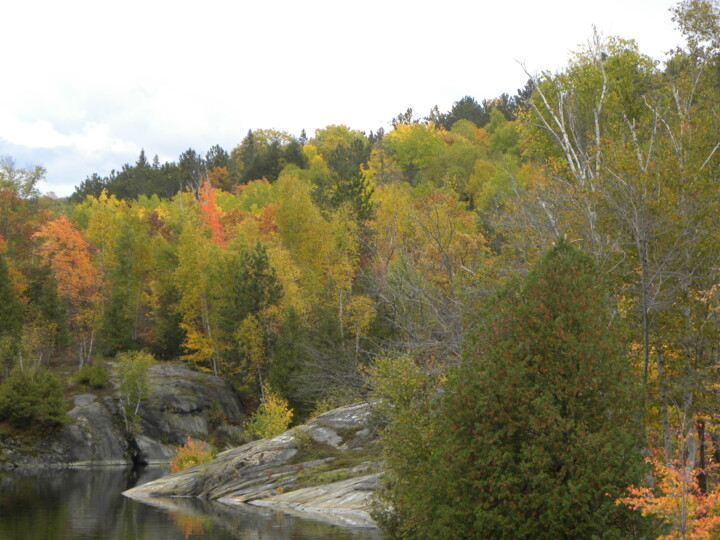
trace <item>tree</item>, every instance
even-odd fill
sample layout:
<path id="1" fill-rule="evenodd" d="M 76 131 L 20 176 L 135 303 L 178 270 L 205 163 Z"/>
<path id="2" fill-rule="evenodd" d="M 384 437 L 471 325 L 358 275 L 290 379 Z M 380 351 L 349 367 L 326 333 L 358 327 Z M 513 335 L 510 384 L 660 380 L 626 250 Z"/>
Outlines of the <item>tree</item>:
<path id="1" fill-rule="evenodd" d="M 12 360 L 18 352 L 18 348 L 22 336 L 23 322 L 23 310 L 17 294 L 13 287 L 8 271 L 7 265 L 4 256 L 0 254 L 0 368 L 8 360 Z"/>
<path id="2" fill-rule="evenodd" d="M 0 387 L 0 419 L 9 421 L 14 427 L 27 429 L 40 427 L 52 429 L 58 427 L 67 421 L 66 413 L 67 405 L 64 399 L 63 386 L 59 379 L 49 370 L 42 368 L 34 369 L 26 367 L 16 366 L 6 381 Z"/>
<path id="3" fill-rule="evenodd" d="M 39 181 L 43 180 L 46 172 L 44 168 L 36 165 L 32 170 L 17 168 L 13 159 L 9 156 L 2 156 L 0 159 L 0 190 L 9 190 L 15 193 L 21 198 L 26 199 L 36 197 L 40 194 L 36 186 Z"/>
<path id="4" fill-rule="evenodd" d="M 231 163 L 230 172 L 235 176 L 234 181 L 238 184 L 245 184 L 252 180 L 258 180 L 264 178 L 273 183 L 277 179 L 284 166 L 292 163 L 303 168 L 306 164 L 306 159 L 298 142 L 294 137 L 287 133 L 273 130 L 250 130 L 239 146 L 231 154 Z"/>
<path id="5" fill-rule="evenodd" d="M 301 318 L 295 310 L 291 308 L 286 312 L 281 329 L 272 345 L 271 359 L 266 378 L 271 387 L 277 390 L 289 403 L 298 416 L 302 416 L 309 411 L 303 409 L 301 400 L 299 399 L 301 392 L 297 380 L 297 376 L 309 360 L 307 331 Z"/>
<path id="6" fill-rule="evenodd" d="M 91 259 L 90 245 L 79 230 L 64 215 L 45 224 L 35 233 L 35 237 L 43 241 L 38 250 L 42 262 L 51 269 L 57 282 L 59 296 L 66 301 L 69 309 L 71 326 L 78 336 L 79 358 L 80 367 L 92 357 L 96 327 L 99 319 L 101 304 L 100 286 L 101 278 Z"/>
<path id="7" fill-rule="evenodd" d="M 174 273 L 174 282 L 180 296 L 176 311 L 182 316 L 181 328 L 185 333 L 184 347 L 187 352 L 184 358 L 202 369 L 211 369 L 215 375 L 219 374 L 220 337 L 217 330 L 218 322 L 218 299 L 221 295 L 222 284 L 217 279 L 218 269 L 222 259 L 221 248 L 210 240 L 207 230 L 203 227 L 200 216 L 196 215 L 185 216 L 177 248 L 177 266 Z"/>
<path id="8" fill-rule="evenodd" d="M 124 352 L 117 355 L 118 363 L 119 389 L 119 399 L 127 434 L 139 431 L 138 416 L 141 403 L 150 396 L 152 389 L 149 372 L 154 362 L 154 358 L 150 353 L 144 351 Z"/>
<path id="9" fill-rule="evenodd" d="M 510 282 L 489 305 L 488 312 L 461 366 L 451 374 L 428 447 L 429 457 L 415 465 L 425 474 L 414 474 L 415 484 L 400 484 L 404 491 L 392 499 L 400 519 L 403 535 L 430 538 L 627 538 L 639 524 L 632 513 L 614 503 L 627 486 L 640 479 L 643 472 L 638 406 L 622 349 L 607 306 L 607 297 L 598 283 L 597 267 L 592 260 L 561 239 L 544 257 L 523 283 Z"/>

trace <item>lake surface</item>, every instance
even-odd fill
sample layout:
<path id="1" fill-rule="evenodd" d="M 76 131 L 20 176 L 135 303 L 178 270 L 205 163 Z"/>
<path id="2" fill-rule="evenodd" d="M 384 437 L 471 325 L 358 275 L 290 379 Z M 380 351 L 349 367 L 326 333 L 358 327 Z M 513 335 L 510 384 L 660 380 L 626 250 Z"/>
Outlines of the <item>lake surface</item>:
<path id="1" fill-rule="evenodd" d="M 328 539 L 377 540 L 381 537 L 377 530 L 344 528 L 309 519 L 300 519 L 280 512 L 263 509 L 229 507 L 220 503 L 190 499 L 174 499 L 150 500 L 146 503 L 121 496 L 124 490 L 162 476 L 164 471 L 157 468 L 148 468 L 139 472 L 113 468 L 80 469 L 79 470 L 13 471 L 0 474 L 0 540 L 66 540 L 71 539 L 104 540 L 220 540 L 243 539 L 265 540 L 288 539 Z"/>

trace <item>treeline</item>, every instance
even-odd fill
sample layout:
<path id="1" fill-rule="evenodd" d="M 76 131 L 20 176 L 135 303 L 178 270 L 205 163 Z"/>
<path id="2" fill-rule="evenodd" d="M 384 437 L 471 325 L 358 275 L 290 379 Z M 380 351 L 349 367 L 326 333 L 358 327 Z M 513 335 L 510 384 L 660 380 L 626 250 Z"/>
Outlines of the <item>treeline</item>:
<path id="1" fill-rule="evenodd" d="M 126 164 L 118 171 L 113 170 L 106 178 L 95 173 L 84 180 L 70 197 L 71 202 L 81 203 L 89 195 L 97 197 L 104 191 L 121 199 L 134 199 L 141 195 L 171 198 L 179 191 L 191 190 L 197 192 L 206 178 L 213 187 L 230 192 L 252 180 L 263 179 L 274 182 L 286 166 L 295 165 L 303 170 L 309 167 L 309 158 L 303 149 L 309 141 L 304 131 L 297 137 L 291 134 L 274 130 L 261 129 L 249 131 L 240 144 L 229 152 L 218 145 L 213 146 L 204 156 L 191 148 L 180 155 L 177 161 L 160 164 L 157 154 L 150 162 L 143 150 L 134 164 Z M 499 112 L 506 120 L 515 120 L 523 100 L 530 95 L 532 82 L 528 82 L 527 86 L 511 98 L 508 94 L 480 103 L 468 95 L 453 104 L 451 110 L 443 113 L 435 106 L 425 118 L 414 119 L 412 108 L 398 115 L 391 122 L 395 130 L 400 124 L 429 123 L 447 131 L 459 120 L 468 120 L 481 129 L 491 122 L 493 110 Z M 352 135 L 333 133 L 331 128 L 344 126 L 330 126 L 313 138 L 313 144 L 322 146 L 321 152 L 331 147 L 332 154 L 322 154 L 329 168 L 337 176 L 345 179 L 360 174 L 360 167 L 366 165 L 373 148 L 381 145 L 384 134 L 383 127 L 368 134 L 356 132 Z M 406 172 L 412 178 L 414 170 L 410 169 Z"/>
<path id="2" fill-rule="evenodd" d="M 716 105 L 720 96 L 720 13 L 713 2 L 687 0 L 673 11 L 686 40 L 663 64 L 641 53 L 634 42 L 596 36 L 559 72 L 536 75 L 518 95 L 481 102 L 464 97 L 445 114 L 436 110 L 418 121 L 409 110 L 394 119 L 392 131 L 366 134 L 339 124 L 320 129 L 310 138 L 269 130 L 254 130 L 230 153 L 216 146 L 203 157 L 190 149 L 174 164 L 148 163 L 145 155 L 106 178 L 87 178 L 68 202 L 46 200 L 32 192 L 33 172 L 3 168 L 0 221 L 6 270 L 0 266 L 0 283 L 4 373 L 20 362 L 42 362 L 71 350 L 79 365 L 126 350 L 148 349 L 161 358 L 179 358 L 231 380 L 248 404 L 257 403 L 265 386 L 282 395 L 301 416 L 315 408 L 378 392 L 396 405 L 388 415 L 389 452 L 386 494 L 396 511 L 385 523 L 400 535 L 421 536 L 432 505 L 421 494 L 428 471 L 443 455 L 427 449 L 453 429 L 450 417 L 491 394 L 510 396 L 514 387 L 530 393 L 545 379 L 544 363 L 554 366 L 555 394 L 538 394 L 544 405 L 565 402 L 567 391 L 605 417 L 623 417 L 615 426 L 644 421 L 643 444 L 617 438 L 618 448 L 641 447 L 654 458 L 657 491 L 636 492 L 635 505 L 665 518 L 668 530 L 710 529 L 708 497 L 718 493 L 711 466 L 717 452 L 717 369 L 720 344 L 717 225 L 720 117 Z M 638 467 L 620 468 L 615 456 L 603 455 L 610 477 L 602 498 L 573 499 L 592 525 L 583 531 L 621 530 L 638 525 L 614 503 L 626 495 L 618 486 L 641 481 Z M 605 489 L 562 469 L 568 444 L 594 446 L 577 432 L 594 423 L 561 406 L 551 422 L 563 425 L 548 441 L 544 481 L 558 483 L 558 506 L 571 485 Z M 609 374 L 604 368 L 585 386 L 569 385 L 580 361 L 550 339 L 561 330 L 578 350 L 619 340 L 620 361 L 613 351 L 594 357 L 597 366 L 621 366 L 623 390 L 602 390 Z M 513 444 L 542 429 L 547 419 L 535 415 L 532 426 L 513 412 L 502 424 L 520 435 L 504 439 L 464 417 L 462 441 L 500 440 L 522 461 Z M 542 255 L 559 240 L 588 254 L 596 273 L 580 254 L 567 265 L 546 263 L 523 281 Z M 506 282 L 515 276 L 516 289 L 541 291 L 553 304 L 547 327 L 538 322 L 530 294 L 511 302 Z M 499 387 L 476 385 L 465 400 L 443 402 L 445 390 L 455 396 L 472 369 L 500 374 Z M 484 507 L 510 537 L 516 523 L 493 512 L 511 499 L 495 499 L 493 486 L 486 484 L 471 505 Z M 573 265 L 607 286 L 591 293 L 565 288 Z M 500 331 L 517 320 L 526 320 L 536 339 L 515 341 Z M 465 469 L 461 464 L 436 482 L 452 482 L 460 471 L 503 479 L 503 471 Z M 474 531 L 471 514 L 458 511 L 468 531 Z M 564 326 L 569 310 L 582 324 Z M 528 487 L 519 465 L 517 485 Z M 619 408 L 630 399 L 640 411 Z M 510 377 L 502 362 L 519 368 Z M 494 324 L 498 335 L 482 333 Z M 530 350 L 530 342 L 551 344 Z M 475 459 L 470 448 L 461 459 Z"/>

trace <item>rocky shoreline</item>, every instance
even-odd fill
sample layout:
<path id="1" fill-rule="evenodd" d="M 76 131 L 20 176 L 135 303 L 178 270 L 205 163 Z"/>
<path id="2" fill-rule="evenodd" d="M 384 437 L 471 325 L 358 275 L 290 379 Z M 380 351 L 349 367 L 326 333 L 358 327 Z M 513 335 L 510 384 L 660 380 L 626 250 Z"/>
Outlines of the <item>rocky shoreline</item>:
<path id="1" fill-rule="evenodd" d="M 213 462 L 170 475 L 126 491 L 125 496 L 147 500 L 152 504 L 162 504 L 164 499 L 180 497 L 196 497 L 213 500 L 232 506 L 251 505 L 257 507 L 272 508 L 345 526 L 362 527 L 377 527 L 370 515 L 373 494 L 378 487 L 382 471 L 378 441 L 372 426 L 372 408 L 370 403 L 361 403 L 334 410 L 314 418 L 302 425 L 272 439 L 255 441 L 219 454 Z"/>
<path id="2" fill-rule="evenodd" d="M 185 443 L 187 436 L 206 441 L 211 430 L 220 434 L 228 445 L 243 442 L 242 430 L 237 426 L 246 418 L 241 404 L 229 385 L 220 378 L 194 371 L 182 364 L 156 363 L 149 370 L 151 394 L 141 405 L 139 412 L 140 432 L 128 436 L 123 425 L 118 398 L 119 382 L 114 374 L 111 378 L 111 388 L 92 393 L 87 392 L 74 395 L 72 409 L 68 412 L 69 423 L 53 434 L 14 436 L 0 433 L 0 469 L 51 467 L 112 466 L 167 463 L 173 456 L 176 447 Z M 110 370 L 115 366 L 109 363 Z"/>

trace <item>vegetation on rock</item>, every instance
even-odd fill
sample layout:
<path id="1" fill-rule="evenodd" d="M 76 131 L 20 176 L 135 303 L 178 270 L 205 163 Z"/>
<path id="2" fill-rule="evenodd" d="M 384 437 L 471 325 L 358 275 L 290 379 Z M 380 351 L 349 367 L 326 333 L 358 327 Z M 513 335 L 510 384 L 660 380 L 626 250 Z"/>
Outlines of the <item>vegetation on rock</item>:
<path id="1" fill-rule="evenodd" d="M 210 462 L 214 457 L 214 453 L 209 445 L 203 441 L 197 442 L 188 437 L 186 444 L 178 448 L 173 458 L 170 463 L 170 469 L 172 473 L 179 472 L 194 466 Z"/>

